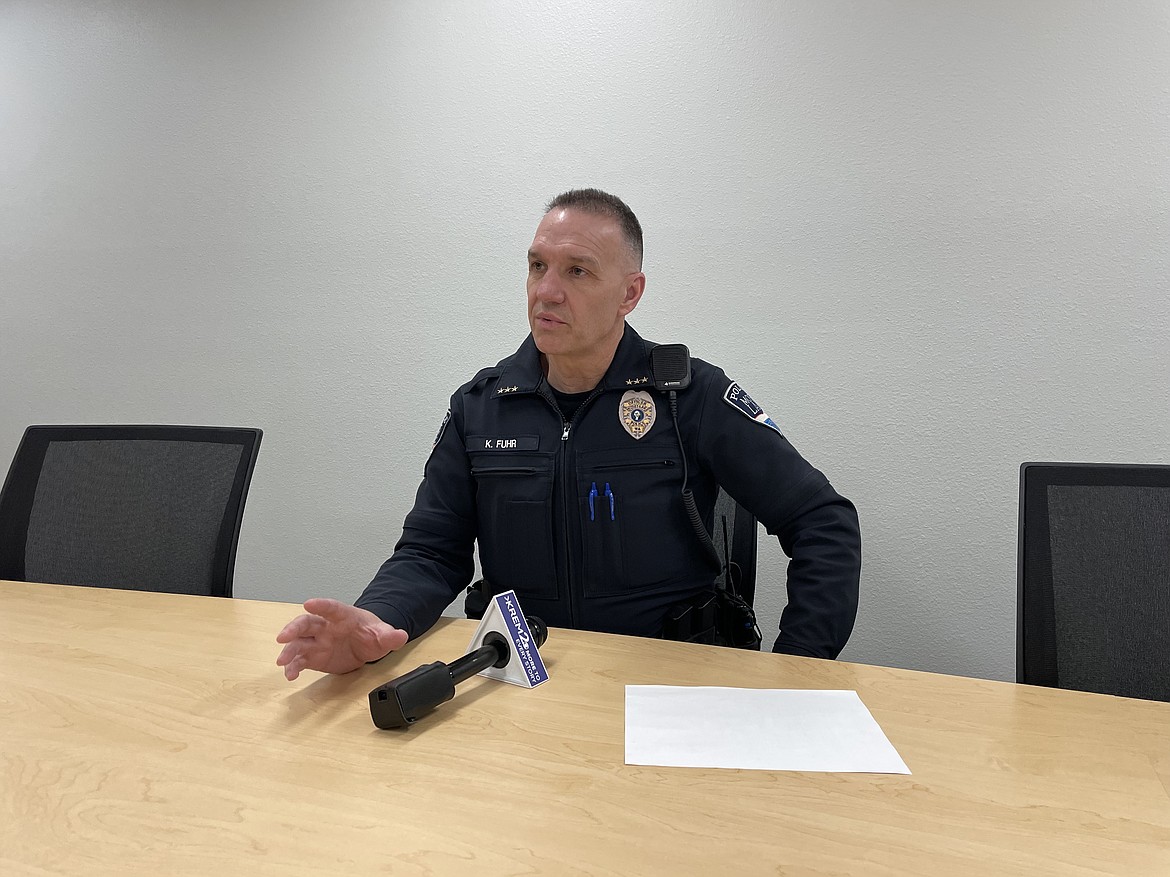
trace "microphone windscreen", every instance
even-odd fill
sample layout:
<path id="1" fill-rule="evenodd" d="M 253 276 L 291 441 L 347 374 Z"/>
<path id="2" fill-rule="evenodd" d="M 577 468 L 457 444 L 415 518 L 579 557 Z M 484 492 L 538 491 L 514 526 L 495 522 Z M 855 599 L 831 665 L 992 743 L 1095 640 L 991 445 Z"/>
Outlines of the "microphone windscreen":
<path id="1" fill-rule="evenodd" d="M 548 630 L 547 625 L 539 617 L 531 615 L 526 615 L 525 617 L 531 632 L 538 648 L 544 644 L 547 638 Z"/>

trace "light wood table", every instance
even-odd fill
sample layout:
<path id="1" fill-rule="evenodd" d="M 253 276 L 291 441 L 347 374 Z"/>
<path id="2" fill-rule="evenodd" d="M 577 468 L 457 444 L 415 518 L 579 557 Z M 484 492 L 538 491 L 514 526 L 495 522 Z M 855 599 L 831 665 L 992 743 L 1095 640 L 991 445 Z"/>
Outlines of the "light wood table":
<path id="1" fill-rule="evenodd" d="M 371 724 L 367 691 L 423 662 L 458 658 L 475 630 L 471 621 L 449 620 L 393 656 L 340 678 L 308 673 L 288 684 L 276 666 L 275 633 L 300 607 L 274 603 L 0 582 L 0 874 L 200 874 L 751 875 L 1170 875 L 1170 705 L 891 669 L 553 629 L 542 652 L 552 679 L 532 691 L 476 677 L 460 685 L 455 699 L 407 730 L 379 731 Z M 625 684 L 678 684 L 856 690 L 913 772 L 912 776 L 654 768 L 623 764 Z"/>

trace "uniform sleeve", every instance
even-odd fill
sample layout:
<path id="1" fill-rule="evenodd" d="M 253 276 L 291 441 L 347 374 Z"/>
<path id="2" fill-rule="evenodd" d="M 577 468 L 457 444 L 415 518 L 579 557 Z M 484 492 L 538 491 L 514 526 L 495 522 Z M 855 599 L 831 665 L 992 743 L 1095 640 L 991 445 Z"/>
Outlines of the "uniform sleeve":
<path id="1" fill-rule="evenodd" d="M 834 490 L 825 476 L 805 460 L 761 410 L 753 420 L 751 400 L 735 405 L 728 401 L 728 389 L 736 385 L 719 369 L 715 369 L 705 388 L 697 444 L 700 464 L 712 474 L 716 482 L 759 520 L 791 559 L 787 575 L 787 603 L 780 620 L 780 630 L 772 650 L 777 652 L 835 659 L 847 642 L 853 627 L 858 606 L 861 553 L 859 520 L 853 504 Z"/>
<path id="2" fill-rule="evenodd" d="M 414 506 L 405 519 L 402 534 L 391 557 L 385 562 L 355 604 L 373 612 L 384 621 L 407 631 L 412 639 L 426 633 L 442 612 L 470 581 L 474 571 L 473 554 L 475 534 L 474 484 L 464 442 L 464 419 L 460 397 L 458 393 L 452 399 L 449 417 L 442 429 L 424 469 L 424 478 L 418 489 Z"/>

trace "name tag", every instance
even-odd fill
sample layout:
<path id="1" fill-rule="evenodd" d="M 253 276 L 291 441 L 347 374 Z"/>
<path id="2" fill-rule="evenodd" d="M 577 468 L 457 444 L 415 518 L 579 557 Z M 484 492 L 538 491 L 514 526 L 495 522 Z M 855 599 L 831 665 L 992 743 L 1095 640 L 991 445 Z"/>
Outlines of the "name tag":
<path id="1" fill-rule="evenodd" d="M 526 436 L 469 436 L 466 440 L 466 451 L 471 452 L 496 451 L 504 452 L 511 451 L 538 451 L 539 437 L 534 435 Z"/>

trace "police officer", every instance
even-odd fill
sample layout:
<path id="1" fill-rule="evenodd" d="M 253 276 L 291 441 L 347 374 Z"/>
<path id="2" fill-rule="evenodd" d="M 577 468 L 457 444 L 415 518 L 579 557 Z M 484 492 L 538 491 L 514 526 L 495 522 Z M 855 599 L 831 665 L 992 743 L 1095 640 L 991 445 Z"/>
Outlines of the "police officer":
<path id="1" fill-rule="evenodd" d="M 709 528 L 719 485 L 756 516 L 789 555 L 788 598 L 773 651 L 836 658 L 852 630 L 858 599 L 860 536 L 855 508 L 800 456 L 764 411 L 717 367 L 694 359 L 689 386 L 671 394 L 655 384 L 650 345 L 624 322 L 644 294 L 641 227 L 626 203 L 597 189 L 566 191 L 551 202 L 528 249 L 528 314 L 531 333 L 515 354 L 480 372 L 453 395 L 396 549 L 355 604 L 312 598 L 276 638 L 285 645 L 276 662 L 292 680 L 305 668 L 342 674 L 377 659 L 427 631 L 472 578 L 475 542 L 489 593 L 515 589 L 524 608 L 550 625 L 657 637 L 671 608 L 711 590 L 719 565 L 690 521 L 683 488 Z"/>

